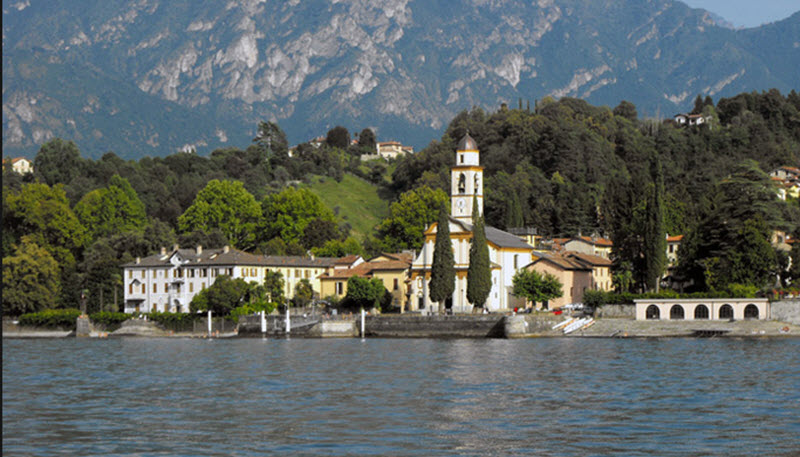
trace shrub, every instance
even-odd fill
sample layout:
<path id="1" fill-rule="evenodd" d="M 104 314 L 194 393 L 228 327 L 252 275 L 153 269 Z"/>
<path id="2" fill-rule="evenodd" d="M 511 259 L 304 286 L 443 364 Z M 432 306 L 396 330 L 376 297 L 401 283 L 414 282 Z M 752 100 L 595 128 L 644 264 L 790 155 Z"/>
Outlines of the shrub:
<path id="1" fill-rule="evenodd" d="M 167 330 L 180 331 L 188 331 L 193 330 L 193 325 L 196 318 L 196 314 L 185 313 L 153 312 L 145 314 L 148 318 L 148 319 L 161 325 Z"/>
<path id="2" fill-rule="evenodd" d="M 80 310 L 72 308 L 68 309 L 52 309 L 34 313 L 29 313 L 21 315 L 19 319 L 20 325 L 25 326 L 52 328 L 59 328 L 72 330 L 76 329 L 76 320 L 81 314 Z"/>
<path id="3" fill-rule="evenodd" d="M 107 312 L 103 311 L 90 314 L 89 317 L 93 323 L 102 325 L 108 329 L 119 326 L 123 322 L 133 317 L 129 314 L 121 312 Z"/>
<path id="4" fill-rule="evenodd" d="M 583 300 L 584 305 L 586 305 L 592 308 L 598 308 L 605 304 L 606 304 L 606 295 L 607 295 L 604 291 L 596 290 L 589 290 L 584 293 Z"/>
<path id="5" fill-rule="evenodd" d="M 265 314 L 271 314 L 278 306 L 276 303 L 264 302 L 262 303 L 253 303 L 244 305 L 233 309 L 226 319 L 234 322 L 238 322 L 239 317 L 253 314 L 261 311 L 265 311 Z"/>

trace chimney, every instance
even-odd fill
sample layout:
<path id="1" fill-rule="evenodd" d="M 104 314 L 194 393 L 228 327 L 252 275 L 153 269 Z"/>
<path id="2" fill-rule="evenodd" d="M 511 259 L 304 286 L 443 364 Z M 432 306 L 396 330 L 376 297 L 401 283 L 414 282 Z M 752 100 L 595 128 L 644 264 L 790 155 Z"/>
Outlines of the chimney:
<path id="1" fill-rule="evenodd" d="M 141 260 L 141 258 L 140 257 L 136 257 L 136 264 L 140 264 Z"/>
<path id="2" fill-rule="evenodd" d="M 179 250 L 179 246 L 178 244 L 174 244 L 173 247 L 173 251 L 175 251 Z"/>
<path id="3" fill-rule="evenodd" d="M 198 255 L 198 256 L 202 254 L 202 247 L 201 245 L 197 245 L 196 250 L 196 255 Z"/>
<path id="4" fill-rule="evenodd" d="M 226 244 L 223 248 L 223 253 L 229 253 L 230 251 L 230 247 L 227 245 Z"/>
<path id="5" fill-rule="evenodd" d="M 166 255 L 166 248 L 162 246 L 160 249 L 160 255 L 162 256 Z"/>

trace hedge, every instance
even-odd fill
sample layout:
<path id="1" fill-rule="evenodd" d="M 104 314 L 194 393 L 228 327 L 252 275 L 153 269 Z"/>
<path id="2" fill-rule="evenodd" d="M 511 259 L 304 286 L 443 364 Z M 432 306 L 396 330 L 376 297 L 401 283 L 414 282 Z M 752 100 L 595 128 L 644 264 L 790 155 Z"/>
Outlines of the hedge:
<path id="1" fill-rule="evenodd" d="M 93 323 L 103 325 L 109 330 L 112 328 L 120 326 L 121 323 L 133 317 L 132 315 L 121 312 L 108 312 L 104 311 L 90 314 L 89 317 Z"/>
<path id="2" fill-rule="evenodd" d="M 34 313 L 29 313 L 21 315 L 19 319 L 19 325 L 24 326 L 51 328 L 58 328 L 68 330 L 75 330 L 77 318 L 81 315 L 80 310 L 72 308 L 67 309 L 52 309 Z"/>

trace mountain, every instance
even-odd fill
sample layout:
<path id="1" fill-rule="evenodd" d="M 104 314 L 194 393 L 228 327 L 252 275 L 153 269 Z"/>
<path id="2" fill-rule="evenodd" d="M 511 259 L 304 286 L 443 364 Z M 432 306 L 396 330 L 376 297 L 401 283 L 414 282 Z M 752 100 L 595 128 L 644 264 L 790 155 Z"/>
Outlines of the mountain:
<path id="1" fill-rule="evenodd" d="M 624 99 L 634 102 L 641 114 L 667 116 L 690 109 L 696 94 L 724 97 L 751 90 L 798 89 L 800 61 L 800 12 L 782 21 L 751 29 L 735 30 L 717 25 L 710 13 L 670 0 L 304 0 L 230 0 L 226 1 L 88 0 L 79 3 L 62 0 L 3 0 L 3 147 L 6 155 L 34 155 L 41 143 L 55 136 L 75 140 L 85 156 L 98 157 L 110 150 L 127 158 L 168 154 L 193 147 L 200 153 L 227 146 L 245 147 L 252 140 L 259 120 L 276 120 L 294 144 L 322 134 L 337 124 L 355 131 L 371 126 L 382 140 L 396 139 L 420 147 L 437 137 L 454 114 L 477 105 L 494 110 L 503 101 L 515 107 L 519 100 L 534 102 L 546 96 L 583 98 L 594 104 L 614 106 Z"/>

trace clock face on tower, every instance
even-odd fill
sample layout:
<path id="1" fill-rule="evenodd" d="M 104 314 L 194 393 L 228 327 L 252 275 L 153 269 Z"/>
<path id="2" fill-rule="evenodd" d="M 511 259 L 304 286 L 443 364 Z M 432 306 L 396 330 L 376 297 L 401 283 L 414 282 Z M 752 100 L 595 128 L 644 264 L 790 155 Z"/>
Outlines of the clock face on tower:
<path id="1" fill-rule="evenodd" d="M 457 201 L 457 205 L 460 210 L 463 210 L 466 204 L 465 199 L 461 198 L 460 197 Z"/>

